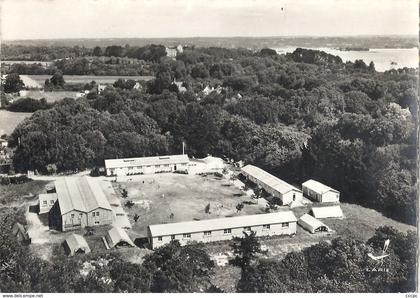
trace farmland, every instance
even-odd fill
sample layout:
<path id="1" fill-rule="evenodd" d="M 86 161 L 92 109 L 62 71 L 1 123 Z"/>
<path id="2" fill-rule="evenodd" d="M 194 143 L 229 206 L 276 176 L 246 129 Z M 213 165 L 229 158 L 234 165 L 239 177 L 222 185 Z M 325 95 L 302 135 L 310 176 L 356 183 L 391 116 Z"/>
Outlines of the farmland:
<path id="1" fill-rule="evenodd" d="M 38 99 L 45 98 L 48 103 L 51 103 L 56 102 L 64 98 L 76 98 L 78 92 L 72 91 L 53 91 L 33 90 L 27 90 L 25 94 L 21 96 L 20 97 L 20 98 L 29 97 L 34 99 Z"/>
<path id="2" fill-rule="evenodd" d="M 23 121 L 26 118 L 30 117 L 33 113 L 10 112 L 5 110 L 0 110 L 0 135 L 7 134 L 11 134 L 17 125 Z"/>
<path id="3" fill-rule="evenodd" d="M 119 76 L 102 76 L 80 75 L 63 75 L 64 79 L 66 83 L 89 83 L 94 80 L 96 83 L 105 84 L 112 84 L 120 78 L 129 79 L 140 81 L 147 81 L 153 78 L 152 76 L 123 76 L 125 77 Z M 23 75 L 20 77 L 26 77 L 33 81 L 37 83 L 40 89 L 44 84 L 46 79 L 52 78 L 50 75 Z M 25 84 L 26 86 L 26 82 L 24 80 Z"/>

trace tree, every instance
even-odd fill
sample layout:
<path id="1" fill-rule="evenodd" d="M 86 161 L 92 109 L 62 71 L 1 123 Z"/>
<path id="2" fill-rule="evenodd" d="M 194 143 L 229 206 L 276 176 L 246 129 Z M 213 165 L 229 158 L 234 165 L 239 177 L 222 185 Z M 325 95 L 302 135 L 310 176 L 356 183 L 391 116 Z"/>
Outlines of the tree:
<path id="1" fill-rule="evenodd" d="M 239 203 L 236 205 L 236 209 L 238 213 L 239 212 L 244 208 L 244 204 L 243 203 Z"/>
<path id="2" fill-rule="evenodd" d="M 93 49 L 93 56 L 102 56 L 103 54 L 101 47 L 97 46 Z"/>
<path id="3" fill-rule="evenodd" d="M 121 190 L 123 191 L 121 193 L 123 198 L 126 199 L 128 196 L 128 192 L 125 188 Z"/>
<path id="4" fill-rule="evenodd" d="M 204 210 L 206 214 L 210 214 L 210 203 L 208 203 L 205 208 Z"/>
<path id="5" fill-rule="evenodd" d="M 50 78 L 50 82 L 53 86 L 58 87 L 64 87 L 65 82 L 63 76 L 62 72 L 57 72 Z"/>
<path id="6" fill-rule="evenodd" d="M 256 255 L 261 252 L 261 245 L 256 237 L 256 231 L 251 231 L 248 233 L 243 231 L 244 237 L 234 237 L 231 246 L 236 257 L 230 262 L 233 264 L 242 268 L 242 270 L 246 270 L 252 263 L 256 261 Z"/>
<path id="7" fill-rule="evenodd" d="M 18 92 L 24 88 L 26 86 L 25 85 L 18 74 L 16 73 L 11 73 L 7 75 L 6 78 L 4 85 L 4 92 L 7 93 L 13 93 Z"/>

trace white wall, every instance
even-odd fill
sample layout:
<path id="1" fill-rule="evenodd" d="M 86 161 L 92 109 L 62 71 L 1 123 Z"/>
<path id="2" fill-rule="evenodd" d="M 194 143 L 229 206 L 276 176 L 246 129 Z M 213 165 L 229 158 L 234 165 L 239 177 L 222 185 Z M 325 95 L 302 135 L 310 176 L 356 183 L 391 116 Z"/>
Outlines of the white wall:
<path id="1" fill-rule="evenodd" d="M 212 231 L 210 236 L 205 236 L 203 232 L 191 233 L 191 238 L 184 238 L 182 234 L 175 235 L 175 240 L 179 241 L 181 245 L 184 245 L 195 241 L 204 243 L 217 241 L 230 240 L 234 237 L 244 237 L 244 227 L 231 229 L 231 234 L 224 234 L 224 230 L 220 230 Z M 256 236 L 259 237 L 263 236 L 286 235 L 291 235 L 296 233 L 296 222 L 290 222 L 288 227 L 282 227 L 282 224 L 271 224 L 269 229 L 263 229 L 263 225 L 250 227 L 252 231 L 256 231 Z M 162 236 L 162 240 L 160 242 L 157 237 L 150 237 L 149 233 L 149 240 L 152 246 L 152 249 L 154 249 L 164 245 L 170 243 L 172 239 L 170 235 L 166 236 Z"/>

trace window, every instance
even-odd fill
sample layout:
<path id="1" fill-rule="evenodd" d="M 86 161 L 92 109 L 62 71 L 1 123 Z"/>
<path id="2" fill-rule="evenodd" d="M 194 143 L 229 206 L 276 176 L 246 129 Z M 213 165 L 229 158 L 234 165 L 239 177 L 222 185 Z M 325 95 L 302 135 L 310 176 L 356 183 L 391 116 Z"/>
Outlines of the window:
<path id="1" fill-rule="evenodd" d="M 133 170 L 133 167 L 128 167 L 128 170 Z"/>
<path id="2" fill-rule="evenodd" d="M 158 241 L 162 241 L 162 236 L 159 236 L 158 239 Z"/>
<path id="3" fill-rule="evenodd" d="M 288 222 L 286 223 L 282 223 L 282 227 L 289 227 L 289 223 Z"/>
<path id="4" fill-rule="evenodd" d="M 160 168 L 160 165 L 157 165 L 154 167 L 159 168 Z"/>
<path id="5" fill-rule="evenodd" d="M 50 204 L 54 204 L 54 200 L 50 200 Z"/>
<path id="6" fill-rule="evenodd" d="M 191 238 L 191 234 L 189 233 L 185 233 L 187 234 L 183 234 L 183 238 Z"/>
<path id="7" fill-rule="evenodd" d="M 231 234 L 231 229 L 224 229 L 224 234 Z"/>
<path id="8" fill-rule="evenodd" d="M 267 225 L 263 225 L 263 230 L 269 230 L 270 228 L 270 224 L 265 224 Z"/>
<path id="9" fill-rule="evenodd" d="M 213 232 L 209 231 L 205 231 L 204 234 L 204 236 L 211 236 L 211 233 Z"/>
<path id="10" fill-rule="evenodd" d="M 244 231 L 251 231 L 251 227 L 244 227 Z"/>
<path id="11" fill-rule="evenodd" d="M 82 213 L 79 213 L 79 218 L 80 218 L 84 215 Z"/>
<path id="12" fill-rule="evenodd" d="M 45 201 L 47 200 L 43 201 L 43 205 L 47 205 L 47 201 Z"/>
<path id="13" fill-rule="evenodd" d="M 96 212 L 96 216 L 99 216 L 99 212 Z"/>
<path id="14" fill-rule="evenodd" d="M 74 214 L 71 214 L 71 218 L 74 218 Z"/>
<path id="15" fill-rule="evenodd" d="M 95 217 L 95 212 L 92 213 L 93 217 Z"/>
<path id="16" fill-rule="evenodd" d="M 171 235 L 171 240 L 175 240 L 175 235 Z"/>
<path id="17" fill-rule="evenodd" d="M 293 200 L 297 199 L 296 198 L 296 194 L 294 192 L 293 194 Z"/>
<path id="18" fill-rule="evenodd" d="M 95 221 L 95 224 L 98 225 L 101 223 L 99 221 Z"/>

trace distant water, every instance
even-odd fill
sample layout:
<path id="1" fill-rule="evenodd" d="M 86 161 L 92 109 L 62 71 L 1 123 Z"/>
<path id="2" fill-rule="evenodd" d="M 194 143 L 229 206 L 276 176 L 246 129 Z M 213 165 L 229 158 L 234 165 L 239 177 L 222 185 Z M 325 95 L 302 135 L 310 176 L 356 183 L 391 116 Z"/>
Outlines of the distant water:
<path id="1" fill-rule="evenodd" d="M 349 61 L 353 62 L 358 59 L 362 59 L 367 65 L 373 60 L 376 70 L 382 72 L 394 68 L 399 68 L 408 67 L 417 68 L 419 64 L 419 52 L 417 48 L 405 49 L 398 48 L 390 49 L 371 49 L 368 51 L 343 51 L 332 48 L 313 48 L 311 49 L 323 51 L 330 54 L 338 56 L 345 62 Z M 297 47 L 290 47 L 286 48 L 274 48 L 279 54 L 292 53 Z M 397 64 L 390 64 L 393 62 Z"/>

